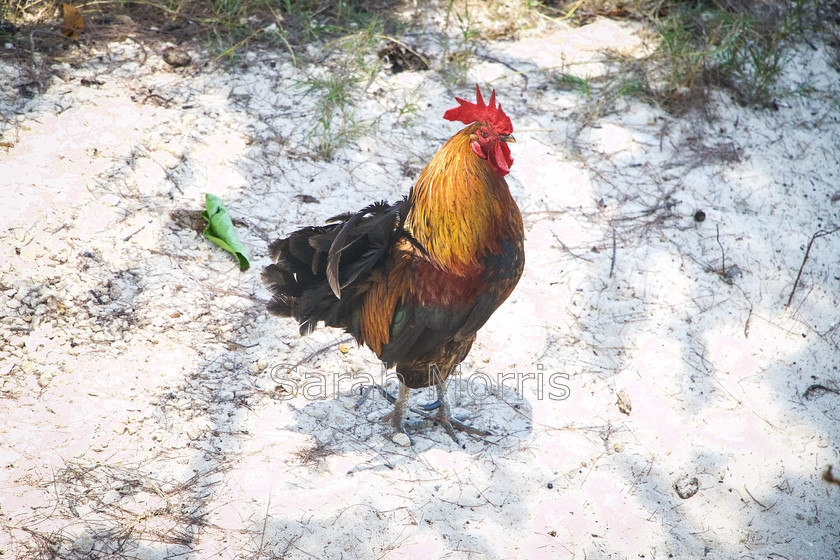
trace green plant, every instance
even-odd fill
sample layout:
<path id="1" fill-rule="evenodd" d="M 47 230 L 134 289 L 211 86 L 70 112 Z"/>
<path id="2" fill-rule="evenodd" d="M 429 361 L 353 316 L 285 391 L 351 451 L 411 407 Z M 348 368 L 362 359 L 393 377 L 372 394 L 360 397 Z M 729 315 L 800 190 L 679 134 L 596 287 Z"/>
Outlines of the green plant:
<path id="1" fill-rule="evenodd" d="M 454 42 L 448 37 L 452 13 L 455 0 L 450 0 L 446 14 L 445 35 L 443 39 L 444 57 L 447 67 L 447 74 L 452 78 L 454 83 L 458 85 L 464 85 L 470 66 L 470 59 L 474 56 L 478 49 L 476 40 L 479 34 L 478 30 L 474 26 L 470 14 L 468 5 L 465 1 L 463 14 L 455 12 L 458 28 Z"/>
<path id="2" fill-rule="evenodd" d="M 212 11 L 219 19 L 221 21 L 229 25 L 236 21 L 239 18 L 244 6 L 243 0 L 211 0 L 209 3 Z"/>
<path id="3" fill-rule="evenodd" d="M 297 87 L 302 88 L 305 94 L 316 96 L 315 111 L 317 118 L 307 134 L 307 140 L 321 158 L 328 161 L 339 147 L 358 138 L 372 126 L 372 121 L 357 119 L 353 94 L 357 85 L 364 81 L 363 75 L 357 72 L 353 65 L 338 65 L 316 75 L 311 75 L 305 80 L 297 83 Z"/>
<path id="4" fill-rule="evenodd" d="M 621 97 L 637 95 L 645 90 L 645 85 L 642 79 L 638 77 L 632 76 L 628 78 L 623 78 L 618 82 L 616 90 L 616 95 Z"/>
<path id="5" fill-rule="evenodd" d="M 573 91 L 581 95 L 590 96 L 592 92 L 591 84 L 589 78 L 581 78 L 567 73 L 563 73 L 558 76 L 555 76 L 552 81 L 560 90 Z"/>
<path id="6" fill-rule="evenodd" d="M 397 121 L 406 126 L 411 126 L 419 111 L 420 90 L 414 90 L 408 95 L 403 104 L 398 111 Z"/>
<path id="7" fill-rule="evenodd" d="M 729 2 L 722 0 L 708 0 L 697 2 L 673 5 L 666 15 L 656 20 L 660 43 L 657 54 L 665 63 L 667 74 L 665 93 L 667 97 L 713 86 L 721 86 L 732 90 L 742 104 L 768 104 L 773 94 L 773 85 L 790 58 L 788 46 L 792 38 L 801 34 L 804 29 L 803 18 L 813 4 L 813 0 L 794 0 L 769 7 L 757 1 Z"/>
<path id="8" fill-rule="evenodd" d="M 307 0 L 281 0 L 281 10 L 295 20 L 303 40 L 310 40 L 325 37 L 339 37 L 367 27 L 379 18 L 376 13 L 364 9 L 364 3 L 351 0 L 329 0 L 325 1 Z"/>

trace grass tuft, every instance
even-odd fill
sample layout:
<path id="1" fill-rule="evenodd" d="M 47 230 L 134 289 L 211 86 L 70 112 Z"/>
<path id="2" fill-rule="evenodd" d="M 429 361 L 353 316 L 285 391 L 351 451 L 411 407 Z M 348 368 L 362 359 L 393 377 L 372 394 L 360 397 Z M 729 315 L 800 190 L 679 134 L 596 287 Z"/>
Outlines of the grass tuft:
<path id="1" fill-rule="evenodd" d="M 303 90 L 305 95 L 316 97 L 315 113 L 317 117 L 306 137 L 321 159 L 330 160 L 337 149 L 365 134 L 373 126 L 371 121 L 358 119 L 356 112 L 357 97 L 365 90 L 372 81 L 380 67 L 378 58 L 372 55 L 381 35 L 380 21 L 374 20 L 369 23 L 367 28 L 330 42 L 325 48 L 327 54 L 325 59 L 312 63 L 312 71 L 306 79 L 297 83 L 297 87 Z"/>
<path id="2" fill-rule="evenodd" d="M 806 31 L 803 23 L 811 5 L 812 0 L 796 0 L 776 4 L 760 2 L 756 0 L 708 0 L 699 2 L 677 4 L 667 11 L 667 15 L 657 18 L 657 27 L 661 40 L 658 53 L 666 63 L 667 73 L 666 97 L 672 97 L 701 88 L 716 86 L 730 89 L 741 104 L 769 105 L 775 92 L 774 87 L 776 80 L 791 57 L 789 48 L 793 38 L 801 36 Z"/>
<path id="3" fill-rule="evenodd" d="M 777 80 L 792 57 L 791 45 L 818 27 L 823 2 L 816 0 L 629 0 L 618 4 L 604 0 L 568 0 L 564 2 L 541 2 L 539 8 L 552 19 L 564 20 L 577 25 L 586 25 L 596 17 L 647 21 L 655 32 L 656 49 L 643 70 L 646 80 L 629 79 L 622 87 L 625 93 L 639 92 L 655 98 L 674 109 L 696 105 L 708 99 L 711 88 L 718 87 L 732 92 L 737 101 L 743 105 L 773 106 L 773 97 L 783 93 L 777 90 Z M 569 89 L 579 88 L 567 80 L 559 86 Z"/>
<path id="4" fill-rule="evenodd" d="M 463 12 L 454 9 L 455 0 L 451 0 L 447 6 L 444 33 L 441 39 L 443 50 L 443 58 L 445 65 L 442 76 L 449 79 L 453 85 L 461 86 L 465 85 L 472 59 L 478 50 L 478 40 L 479 32 L 472 19 L 468 3 L 464 3 Z M 450 36 L 452 25 L 455 27 L 454 38 Z"/>

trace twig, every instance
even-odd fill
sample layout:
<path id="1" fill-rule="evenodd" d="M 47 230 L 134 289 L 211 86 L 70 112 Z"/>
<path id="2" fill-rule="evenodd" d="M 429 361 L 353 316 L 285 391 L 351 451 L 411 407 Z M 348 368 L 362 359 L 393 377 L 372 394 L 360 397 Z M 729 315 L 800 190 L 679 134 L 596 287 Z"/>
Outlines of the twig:
<path id="1" fill-rule="evenodd" d="M 44 91 L 44 84 L 41 83 L 36 56 L 35 40 L 34 37 L 36 33 L 51 35 L 62 37 L 60 34 L 52 31 L 41 29 L 33 29 L 29 36 L 30 42 L 32 70 L 34 80 L 38 84 L 39 90 Z"/>
<path id="2" fill-rule="evenodd" d="M 617 219 L 620 221 L 630 221 L 645 217 L 655 213 L 661 210 L 669 210 L 681 202 L 679 201 L 668 201 L 652 207 L 644 209 L 634 216 L 625 216 Z"/>
<path id="3" fill-rule="evenodd" d="M 613 277 L 615 263 L 616 257 L 616 235 L 614 227 L 612 230 L 612 249 L 611 262 L 609 274 L 609 278 Z"/>
<path id="4" fill-rule="evenodd" d="M 746 485 L 744 485 L 744 489 L 750 497 L 754 501 L 765 510 L 768 510 L 772 508 L 775 504 L 774 502 L 774 504 L 770 506 L 766 506 L 754 497 Z"/>
<path id="5" fill-rule="evenodd" d="M 418 57 L 427 67 L 427 68 L 431 68 L 431 64 L 427 57 L 420 53 L 416 51 L 404 42 L 397 39 L 391 36 L 387 35 L 381 35 L 377 34 L 375 37 L 390 41 L 402 47 L 406 50 Z"/>
<path id="6" fill-rule="evenodd" d="M 560 18 L 561 21 L 566 20 L 572 17 L 577 9 L 583 4 L 584 0 L 578 0 L 578 1 L 565 15 Z"/>
<path id="7" fill-rule="evenodd" d="M 720 241 L 719 229 L 719 225 L 716 224 L 716 240 L 721 250 L 722 256 L 721 275 L 725 277 L 726 276 L 725 259 L 725 251 Z"/>
<path id="8" fill-rule="evenodd" d="M 253 348 L 259 346 L 259 342 L 257 342 L 250 344 L 244 344 L 237 342 L 233 340 L 225 340 L 224 342 L 238 347 L 241 348 L 246 349 Z"/>
<path id="9" fill-rule="evenodd" d="M 129 241 L 132 237 L 143 230 L 148 224 L 145 224 L 139 228 L 122 239 L 125 242 Z M 153 221 L 151 220 L 148 222 L 150 223 Z"/>
<path id="10" fill-rule="evenodd" d="M 265 513 L 262 530 L 260 538 L 260 541 L 257 553 L 257 557 L 261 556 L 263 551 L 264 542 L 266 534 L 267 524 L 269 517 L 269 512 L 271 504 L 271 491 L 270 489 L 268 496 Z"/>
<path id="11" fill-rule="evenodd" d="M 829 231 L 827 230 L 820 230 L 813 234 L 809 242 L 791 292 L 785 307 L 789 307 L 791 303 L 797 288 L 805 265 L 808 259 L 813 244 L 817 238 L 828 236 L 840 230 L 840 226 L 839 226 Z"/>
<path id="12" fill-rule="evenodd" d="M 322 347 L 306 356 L 289 368 L 287 369 L 286 374 L 287 375 L 301 365 L 330 349 L 343 343 L 352 341 L 354 339 L 351 337 L 346 337 L 341 339 Z"/>
<path id="13" fill-rule="evenodd" d="M 228 48 L 215 57 L 216 61 L 224 57 L 228 57 L 232 55 L 239 48 L 244 45 L 249 41 L 259 34 L 266 31 L 264 27 L 263 29 L 259 29 L 253 32 L 248 36 L 234 45 Z"/>
<path id="14" fill-rule="evenodd" d="M 276 34 L 280 37 L 287 48 L 291 56 L 293 65 L 296 69 L 298 66 L 297 59 L 293 50 L 284 33 L 278 33 Z M 277 14 L 273 8 L 267 0 L 265 0 L 264 3 L 266 7 L 271 13 L 274 18 L 277 25 L 279 29 L 282 29 L 282 24 L 283 18 Z"/>
<path id="15" fill-rule="evenodd" d="M 140 104 L 144 105 L 148 100 L 153 99 L 159 100 L 163 102 L 163 107 L 168 109 L 171 102 L 173 102 L 171 98 L 167 99 L 160 95 L 155 93 L 151 93 L 142 100 Z"/>
<path id="16" fill-rule="evenodd" d="M 476 54 L 476 56 L 485 60 L 499 64 L 504 66 L 513 72 L 513 74 L 507 74 L 506 76 L 513 76 L 518 75 L 522 77 L 524 81 L 523 88 L 522 87 L 523 93 L 528 87 L 528 80 L 529 80 L 527 72 L 519 72 L 517 68 L 512 65 L 508 63 L 503 61 L 496 57 L 480 54 Z M 495 80 L 490 80 L 490 82 L 497 81 Z"/>
<path id="17" fill-rule="evenodd" d="M 821 384 L 813 384 L 804 391 L 802 397 L 808 400 L 821 396 L 826 393 L 832 393 L 840 395 L 840 391 L 834 388 L 829 387 Z"/>
<path id="18" fill-rule="evenodd" d="M 555 239 L 560 245 L 562 250 L 568 253 L 573 257 L 579 259 L 589 262 L 592 262 L 592 260 L 581 255 L 576 254 L 562 241 L 556 233 L 552 232 L 552 234 Z"/>
<path id="19" fill-rule="evenodd" d="M 750 326 L 751 318 L 753 313 L 753 309 L 752 304 L 750 304 L 750 308 L 748 314 L 748 316 L 745 322 L 744 329 L 744 334 L 745 338 L 748 338 L 750 330 Z"/>

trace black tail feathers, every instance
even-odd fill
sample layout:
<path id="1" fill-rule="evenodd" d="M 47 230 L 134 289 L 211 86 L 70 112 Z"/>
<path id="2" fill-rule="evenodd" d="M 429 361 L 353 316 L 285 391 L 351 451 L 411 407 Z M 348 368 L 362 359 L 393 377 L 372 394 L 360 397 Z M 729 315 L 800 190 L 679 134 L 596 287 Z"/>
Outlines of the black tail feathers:
<path id="1" fill-rule="evenodd" d="M 341 327 L 351 332 L 358 330 L 353 317 L 371 274 L 378 269 L 384 270 L 391 250 L 397 238 L 403 235 L 402 224 L 409 203 L 404 199 L 393 206 L 383 201 L 373 204 L 354 214 L 344 214 L 330 219 L 328 225 L 303 228 L 269 245 L 269 254 L 274 263 L 263 270 L 262 278 L 273 296 L 268 306 L 269 311 L 276 315 L 295 318 L 300 324 L 300 334 L 308 334 L 323 320 L 328 326 Z"/>

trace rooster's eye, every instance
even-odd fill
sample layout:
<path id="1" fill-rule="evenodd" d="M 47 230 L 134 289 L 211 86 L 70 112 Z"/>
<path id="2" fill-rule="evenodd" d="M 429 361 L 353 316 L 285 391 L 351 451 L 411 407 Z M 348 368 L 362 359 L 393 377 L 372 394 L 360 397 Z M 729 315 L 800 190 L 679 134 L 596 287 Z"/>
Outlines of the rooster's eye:
<path id="1" fill-rule="evenodd" d="M 480 133 L 483 139 L 488 137 L 488 133 L 486 131 L 482 130 Z"/>

